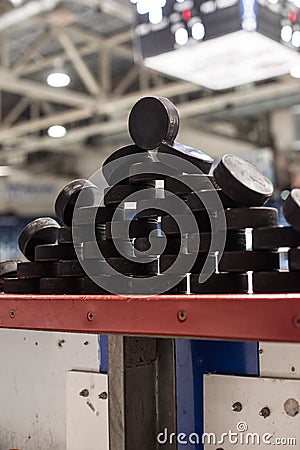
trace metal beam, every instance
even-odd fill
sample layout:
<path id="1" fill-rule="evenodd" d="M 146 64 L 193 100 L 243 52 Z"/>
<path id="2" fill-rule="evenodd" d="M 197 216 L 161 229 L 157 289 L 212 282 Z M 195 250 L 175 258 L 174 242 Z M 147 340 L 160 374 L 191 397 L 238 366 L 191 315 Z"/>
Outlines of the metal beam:
<path id="1" fill-rule="evenodd" d="M 87 95 L 83 94 L 67 89 L 63 89 L 50 87 L 44 84 L 29 80 L 19 79 L 10 71 L 0 68 L 0 86 L 4 91 L 11 92 L 26 96 L 32 98 L 44 100 L 60 104 L 77 107 L 87 107 L 94 108 L 96 103 L 95 99 Z"/>
<path id="2" fill-rule="evenodd" d="M 52 32 L 48 31 L 43 34 L 43 35 L 39 37 L 35 43 L 27 49 L 27 50 L 17 62 L 13 68 L 13 70 L 12 68 L 14 74 L 18 75 L 23 72 L 22 71 L 22 70 L 28 61 L 39 52 L 44 45 L 49 41 L 52 36 Z"/>
<path id="3" fill-rule="evenodd" d="M 1 133 L 1 129 L 6 127 L 10 127 L 19 117 L 29 105 L 29 100 L 26 98 L 22 98 L 9 112 L 4 118 L 2 121 L 0 129 L 0 135 Z"/>
<path id="4" fill-rule="evenodd" d="M 88 67 L 80 55 L 75 46 L 69 37 L 69 36 L 64 33 L 61 33 L 57 36 L 59 41 L 65 50 L 73 64 L 78 74 L 82 81 L 85 85 L 89 92 L 94 95 L 99 95 L 100 87 L 91 73 Z"/>
<path id="5" fill-rule="evenodd" d="M 123 76 L 120 82 L 116 87 L 114 90 L 113 95 L 118 96 L 123 95 L 134 81 L 136 78 L 138 74 L 138 67 L 136 66 L 132 66 L 129 70 L 126 75 Z"/>

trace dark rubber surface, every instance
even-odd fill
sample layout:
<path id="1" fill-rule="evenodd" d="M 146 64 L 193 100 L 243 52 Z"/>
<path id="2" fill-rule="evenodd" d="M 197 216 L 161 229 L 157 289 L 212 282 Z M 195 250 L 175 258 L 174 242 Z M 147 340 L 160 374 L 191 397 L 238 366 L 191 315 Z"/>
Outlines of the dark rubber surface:
<path id="1" fill-rule="evenodd" d="M 53 244 L 57 242 L 58 232 L 60 226 L 54 219 L 47 217 L 43 217 L 35 220 L 26 225 L 20 234 L 18 242 L 20 250 L 26 258 L 30 261 L 34 261 L 35 257 L 35 250 L 36 246 L 46 244 Z"/>

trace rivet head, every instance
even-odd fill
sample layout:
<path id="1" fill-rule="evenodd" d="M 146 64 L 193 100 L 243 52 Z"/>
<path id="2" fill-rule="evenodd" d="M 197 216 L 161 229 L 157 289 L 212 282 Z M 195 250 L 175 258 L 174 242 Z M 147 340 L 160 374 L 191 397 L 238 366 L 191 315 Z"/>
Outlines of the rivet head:
<path id="1" fill-rule="evenodd" d="M 15 310 L 13 309 L 12 308 L 9 312 L 9 314 L 10 318 L 14 318 L 15 316 Z"/>
<path id="2" fill-rule="evenodd" d="M 269 408 L 270 407 L 265 406 L 267 407 L 264 407 L 260 410 L 259 415 L 263 417 L 264 418 L 266 418 L 270 416 L 271 412 Z"/>
<path id="3" fill-rule="evenodd" d="M 179 312 L 178 310 L 177 316 L 179 321 L 182 322 L 186 321 L 187 317 L 186 311 L 184 310 L 180 310 Z"/>
<path id="4" fill-rule="evenodd" d="M 87 314 L 87 318 L 90 322 L 91 321 L 94 319 L 94 313 L 91 311 L 90 310 Z"/>
<path id="5" fill-rule="evenodd" d="M 87 389 L 82 389 L 84 390 L 80 391 L 79 395 L 83 397 L 88 397 L 89 395 L 89 390 Z"/>
<path id="6" fill-rule="evenodd" d="M 232 411 L 237 412 L 241 412 L 243 408 L 242 404 L 239 402 L 235 402 L 231 407 Z"/>

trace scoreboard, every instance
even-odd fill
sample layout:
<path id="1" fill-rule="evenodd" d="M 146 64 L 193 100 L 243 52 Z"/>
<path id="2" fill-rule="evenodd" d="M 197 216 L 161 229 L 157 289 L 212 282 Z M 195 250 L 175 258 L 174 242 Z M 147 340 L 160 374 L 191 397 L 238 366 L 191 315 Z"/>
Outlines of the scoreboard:
<path id="1" fill-rule="evenodd" d="M 131 0 L 136 7 L 135 41 L 136 53 L 148 67 L 166 74 L 193 82 L 212 89 L 224 89 L 243 84 L 289 73 L 292 67 L 300 66 L 299 50 L 300 46 L 300 0 L 135 0 Z"/>

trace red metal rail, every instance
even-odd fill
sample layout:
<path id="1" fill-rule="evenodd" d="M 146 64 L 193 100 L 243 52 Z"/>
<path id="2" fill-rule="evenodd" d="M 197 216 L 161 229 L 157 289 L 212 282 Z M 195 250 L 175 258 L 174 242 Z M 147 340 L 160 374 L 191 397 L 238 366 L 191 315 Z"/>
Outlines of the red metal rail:
<path id="1" fill-rule="evenodd" d="M 228 295 L 187 295 L 131 296 L 122 297 L 101 295 L 28 295 L 0 294 L 0 328 L 19 328 L 23 329 L 116 334 L 194 337 L 216 339 L 257 340 L 300 342 L 300 294 Z"/>

